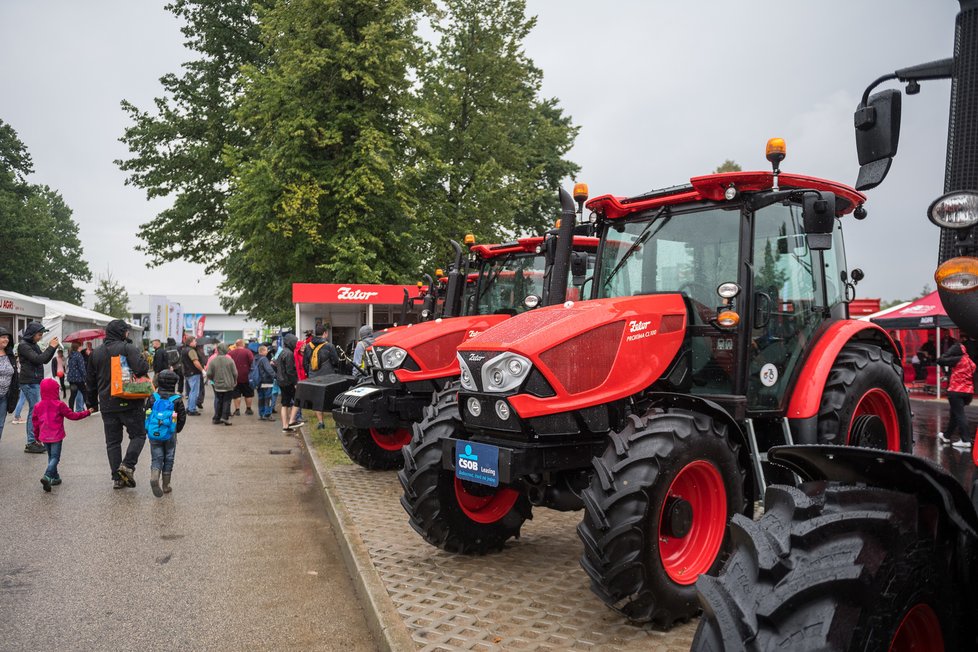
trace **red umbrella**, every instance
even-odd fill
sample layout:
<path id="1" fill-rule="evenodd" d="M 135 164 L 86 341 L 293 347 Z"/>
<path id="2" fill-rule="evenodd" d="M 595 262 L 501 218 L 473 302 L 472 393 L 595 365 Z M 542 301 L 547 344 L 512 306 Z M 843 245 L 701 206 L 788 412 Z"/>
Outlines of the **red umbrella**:
<path id="1" fill-rule="evenodd" d="M 105 333 L 104 329 L 86 329 L 74 332 L 63 338 L 62 342 L 67 342 L 69 343 L 75 341 L 83 342 L 91 340 L 100 339 L 105 337 Z"/>

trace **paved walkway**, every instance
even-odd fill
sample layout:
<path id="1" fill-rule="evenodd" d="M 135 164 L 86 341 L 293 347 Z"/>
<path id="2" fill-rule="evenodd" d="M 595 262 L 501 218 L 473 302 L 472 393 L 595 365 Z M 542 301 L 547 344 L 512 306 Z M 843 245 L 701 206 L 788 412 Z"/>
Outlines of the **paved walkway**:
<path id="1" fill-rule="evenodd" d="M 256 421 L 256 417 L 237 417 L 233 427 L 213 426 L 207 416 L 190 420 L 178 443 L 172 493 L 157 500 L 149 490 L 149 446 L 139 460 L 136 489 L 112 490 L 99 415 L 83 421 L 69 423 L 60 471 L 65 483 L 46 495 L 39 484 L 47 456 L 23 454 L 24 429 L 7 421 L 0 447 L 0 647 L 4 650 L 70 649 L 271 650 L 289 649 L 363 651 L 376 649 L 323 507 L 323 499 L 303 449 L 275 425 Z"/>

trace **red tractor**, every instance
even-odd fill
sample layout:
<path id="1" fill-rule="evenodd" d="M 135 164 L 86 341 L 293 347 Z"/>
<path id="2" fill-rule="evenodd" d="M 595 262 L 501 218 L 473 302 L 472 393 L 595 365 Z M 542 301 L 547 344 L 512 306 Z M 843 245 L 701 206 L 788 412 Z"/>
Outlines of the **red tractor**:
<path id="1" fill-rule="evenodd" d="M 369 379 L 335 398 L 333 413 L 340 442 L 351 460 L 369 469 L 396 469 L 403 465 L 402 447 L 411 440 L 412 424 L 422 420 L 424 408 L 445 391 L 457 391 L 449 387 L 460 376 L 456 350 L 460 343 L 513 316 L 549 300 L 544 284 L 554 258 L 555 238 L 536 236 L 496 245 L 470 244 L 468 264 L 463 267 L 460 248 L 456 263 L 449 275 L 444 317 L 382 335 L 368 349 Z M 588 258 L 593 260 L 598 241 L 594 237 L 576 236 L 574 240 L 574 254 L 586 267 Z M 466 273 L 473 266 L 476 272 Z"/>
<path id="2" fill-rule="evenodd" d="M 730 522 L 734 548 L 719 577 L 702 576 L 696 585 L 704 612 L 692 646 L 697 650 L 832 650 L 949 651 L 978 649 L 978 482 L 972 485 L 970 498 L 960 482 L 932 462 L 907 455 L 832 447 L 791 446 L 772 449 L 770 458 L 795 474 L 801 483 L 768 487 L 763 518 L 756 522 L 739 515 Z M 952 78 L 945 193 L 931 204 L 927 215 L 942 231 L 936 280 L 946 312 L 971 339 L 978 339 L 978 115 L 978 2 L 962 0 L 956 24 L 954 58 L 913 66 L 882 77 L 867 89 L 855 115 L 860 171 L 857 187 L 868 189 L 881 183 L 897 150 L 901 109 L 898 89 L 868 95 L 876 84 L 892 79 L 906 83 L 908 96 L 919 92 L 922 80 Z M 969 452 L 945 454 L 955 463 L 960 455 L 966 464 L 978 448 Z M 978 358 L 973 342 L 963 346 L 973 360 Z"/>
<path id="3" fill-rule="evenodd" d="M 666 627 L 698 613 L 695 579 L 718 568 L 727 545 L 727 523 L 734 514 L 751 514 L 769 481 L 790 479 L 789 473 L 766 464 L 766 450 L 783 442 L 831 443 L 910 451 L 911 439 L 909 403 L 894 345 L 886 332 L 870 323 L 848 319 L 847 296 L 852 287 L 846 269 L 839 216 L 862 213 L 863 194 L 839 183 L 779 172 L 785 144 L 777 138 L 768 143 L 773 172 L 735 172 L 692 178 L 689 183 L 628 198 L 602 196 L 587 202 L 600 237 L 596 268 L 587 284 L 590 300 L 568 302 L 519 315 L 459 345 L 461 387 L 457 395 L 441 394 L 404 451 L 402 503 L 413 527 L 427 542 L 449 551 L 481 554 L 501 549 L 508 538 L 517 537 L 533 506 L 585 511 L 578 532 L 585 547 L 581 563 L 598 597 L 631 620 Z"/>

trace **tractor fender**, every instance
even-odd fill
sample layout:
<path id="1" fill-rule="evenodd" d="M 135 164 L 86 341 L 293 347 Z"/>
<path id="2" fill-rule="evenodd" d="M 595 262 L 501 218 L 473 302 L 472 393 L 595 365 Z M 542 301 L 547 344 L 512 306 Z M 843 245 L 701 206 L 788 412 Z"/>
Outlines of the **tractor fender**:
<path id="1" fill-rule="evenodd" d="M 768 452 L 768 460 L 794 471 L 804 481 L 831 481 L 849 484 L 857 483 L 915 494 L 921 502 L 935 505 L 960 532 L 974 541 L 978 536 L 978 515 L 970 498 L 959 482 L 931 461 L 910 454 L 848 446 L 823 445 L 773 446 Z"/>
<path id="2" fill-rule="evenodd" d="M 721 405 L 700 396 L 689 394 L 662 392 L 654 392 L 648 395 L 651 400 L 651 407 L 670 408 L 680 408 L 705 414 L 717 421 L 728 425 L 729 437 L 739 445 L 738 459 L 747 475 L 744 485 L 744 491 L 750 505 L 756 500 L 760 500 L 762 496 L 756 495 L 756 482 L 753 466 L 750 461 L 750 447 L 747 435 L 735 417 Z"/>
<path id="3" fill-rule="evenodd" d="M 839 353 L 847 343 L 854 340 L 865 341 L 877 344 L 883 349 L 896 355 L 896 347 L 887 332 L 875 324 L 857 320 L 841 320 L 829 324 L 811 347 L 800 371 L 789 403 L 786 416 L 793 421 L 813 420 L 817 415 L 826 381 Z"/>

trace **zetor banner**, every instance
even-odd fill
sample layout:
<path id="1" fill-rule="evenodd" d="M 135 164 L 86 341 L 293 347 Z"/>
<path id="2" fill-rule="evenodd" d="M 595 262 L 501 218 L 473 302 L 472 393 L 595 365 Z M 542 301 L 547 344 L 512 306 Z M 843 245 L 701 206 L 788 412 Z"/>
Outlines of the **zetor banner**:
<path id="1" fill-rule="evenodd" d="M 406 289 L 411 297 L 417 295 L 417 287 L 408 285 L 346 284 L 313 284 L 293 283 L 293 303 L 401 305 Z"/>

